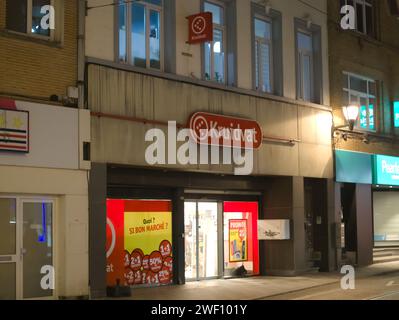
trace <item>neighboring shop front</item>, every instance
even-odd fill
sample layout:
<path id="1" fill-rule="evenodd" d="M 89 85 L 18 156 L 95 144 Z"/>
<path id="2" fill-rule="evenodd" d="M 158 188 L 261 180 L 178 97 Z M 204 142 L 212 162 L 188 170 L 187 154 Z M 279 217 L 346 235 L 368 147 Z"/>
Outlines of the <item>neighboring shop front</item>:
<path id="1" fill-rule="evenodd" d="M 336 160 L 336 180 L 338 185 L 341 203 L 341 246 L 344 260 L 361 265 L 368 265 L 373 263 L 373 248 L 382 247 L 394 247 L 399 245 L 399 188 L 399 158 L 389 156 L 337 150 L 335 154 Z"/>
<path id="2" fill-rule="evenodd" d="M 90 142 L 89 121 L 88 112 L 64 107 L 1 99 L 0 104 L 0 266 L 0 299 L 22 299 L 88 296 L 88 258 L 87 251 L 88 199 L 87 176 L 90 162 L 84 160 L 79 147 L 83 141 Z"/>

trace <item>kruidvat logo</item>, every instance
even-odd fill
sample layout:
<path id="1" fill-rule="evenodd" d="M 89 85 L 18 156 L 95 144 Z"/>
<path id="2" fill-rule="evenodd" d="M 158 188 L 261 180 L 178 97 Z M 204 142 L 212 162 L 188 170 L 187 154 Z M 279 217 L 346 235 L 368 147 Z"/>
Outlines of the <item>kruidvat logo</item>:
<path id="1" fill-rule="evenodd" d="M 40 13 L 44 15 L 41 20 L 40 26 L 43 30 L 47 30 L 49 29 L 51 30 L 55 30 L 55 10 L 53 6 L 49 5 L 45 5 L 41 7 Z"/>
<path id="2" fill-rule="evenodd" d="M 356 28 L 356 22 L 355 9 L 353 6 L 349 5 L 346 5 L 341 8 L 341 14 L 344 15 L 341 19 L 340 25 L 343 30 L 355 30 Z"/>
<path id="3" fill-rule="evenodd" d="M 177 126 L 175 121 L 169 121 L 167 135 L 160 129 L 154 128 L 147 131 L 145 137 L 145 142 L 153 142 L 146 148 L 145 155 L 145 160 L 150 165 L 199 165 L 234 165 L 234 175 L 250 175 L 253 170 L 253 154 L 255 134 L 253 129 L 245 129 L 230 127 L 215 127 L 213 123 L 209 125 L 205 118 L 201 120 L 192 122 L 195 126 L 196 130 L 186 128 L 178 131 Z"/>

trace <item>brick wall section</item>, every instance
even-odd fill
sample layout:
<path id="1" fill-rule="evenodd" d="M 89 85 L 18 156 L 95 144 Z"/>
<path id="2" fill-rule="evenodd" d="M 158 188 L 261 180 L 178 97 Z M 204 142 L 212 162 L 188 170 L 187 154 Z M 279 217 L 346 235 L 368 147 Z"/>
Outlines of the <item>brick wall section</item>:
<path id="1" fill-rule="evenodd" d="M 5 32 L 6 20 L 6 0 L 0 0 L 0 95 L 13 96 L 27 96 L 40 97 L 47 100 L 52 94 L 61 95 L 65 95 L 67 86 L 76 86 L 77 76 L 77 24 L 78 20 L 77 5 L 77 0 L 64 0 L 64 42 L 58 46 L 31 40 L 24 37 L 10 35 Z"/>
<path id="2" fill-rule="evenodd" d="M 392 100 L 399 100 L 399 72 L 399 20 L 389 14 L 387 1 L 374 1 L 377 5 L 376 11 L 379 18 L 377 25 L 377 39 L 359 36 L 354 32 L 342 30 L 339 25 L 340 17 L 339 0 L 328 0 L 329 30 L 330 99 L 333 110 L 335 126 L 344 124 L 342 109 L 342 95 L 343 81 L 342 72 L 347 71 L 369 77 L 382 82 L 382 89 L 379 94 L 380 99 L 376 117 L 377 133 L 390 136 L 392 140 L 375 137 L 371 136 L 369 144 L 362 142 L 362 137 L 350 138 L 346 141 L 342 139 L 335 141 L 337 148 L 356 151 L 399 156 L 399 129 L 393 128 L 392 119 Z"/>

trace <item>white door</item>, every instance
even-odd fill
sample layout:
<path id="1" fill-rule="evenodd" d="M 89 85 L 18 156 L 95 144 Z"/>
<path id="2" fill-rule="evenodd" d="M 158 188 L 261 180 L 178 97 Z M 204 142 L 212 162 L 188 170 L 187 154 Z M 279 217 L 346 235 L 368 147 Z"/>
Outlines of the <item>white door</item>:
<path id="1" fill-rule="evenodd" d="M 54 266 L 53 246 L 53 238 L 54 200 L 35 198 L 5 197 L 0 197 L 0 299 L 35 299 L 52 298 L 54 294 L 51 268 Z"/>

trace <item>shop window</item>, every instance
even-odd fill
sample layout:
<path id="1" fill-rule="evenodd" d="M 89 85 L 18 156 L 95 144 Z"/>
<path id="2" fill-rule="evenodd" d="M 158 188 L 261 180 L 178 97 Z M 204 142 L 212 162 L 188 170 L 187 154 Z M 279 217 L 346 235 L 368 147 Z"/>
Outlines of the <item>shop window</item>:
<path id="1" fill-rule="evenodd" d="M 170 200 L 125 200 L 107 199 L 107 245 L 106 249 L 107 261 L 107 284 L 110 286 L 116 286 L 119 278 L 121 285 L 132 286 L 154 286 L 171 284 L 173 279 L 172 228 L 172 205 Z"/>
<path id="2" fill-rule="evenodd" d="M 399 246 L 399 199 L 397 191 L 376 191 L 373 192 L 374 222 L 374 243 L 376 247 L 381 246 Z"/>
<path id="3" fill-rule="evenodd" d="M 118 37 L 119 41 L 118 50 L 118 56 L 119 62 L 127 63 L 139 67 L 157 69 L 162 69 L 163 55 L 163 6 L 162 0 L 148 0 L 137 2 L 126 2 L 123 0 L 119 0 L 118 11 Z"/>
<path id="4" fill-rule="evenodd" d="M 52 40 L 55 39 L 55 30 L 59 28 L 51 29 L 51 19 L 53 18 L 58 28 L 61 27 L 61 19 L 58 19 L 58 24 L 56 19 L 57 15 L 55 10 L 49 9 L 61 4 L 59 1 L 51 0 L 7 0 L 6 5 L 6 28 L 10 31 L 26 34 L 35 37 Z"/>
<path id="5" fill-rule="evenodd" d="M 322 74 L 321 51 L 321 31 L 320 27 L 313 24 L 309 26 L 306 21 L 303 21 L 299 19 L 295 19 L 296 49 L 296 64 L 297 98 L 304 101 L 316 103 L 322 103 Z"/>
<path id="6" fill-rule="evenodd" d="M 343 105 L 347 105 L 354 104 L 360 106 L 359 115 L 358 121 L 355 127 L 359 129 L 371 131 L 375 131 L 376 129 L 375 119 L 376 105 L 376 81 L 360 76 L 344 72 L 343 75 Z"/>

